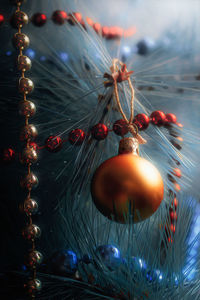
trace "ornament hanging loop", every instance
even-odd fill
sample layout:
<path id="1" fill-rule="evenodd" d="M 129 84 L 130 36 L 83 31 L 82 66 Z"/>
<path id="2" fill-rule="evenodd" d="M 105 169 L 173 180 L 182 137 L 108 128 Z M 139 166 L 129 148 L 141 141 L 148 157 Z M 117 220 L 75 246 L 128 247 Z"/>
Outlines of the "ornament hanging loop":
<path id="1" fill-rule="evenodd" d="M 128 71 L 127 68 L 126 64 L 122 63 L 120 60 L 115 58 L 116 59 L 113 59 L 112 65 L 110 68 L 111 74 L 105 73 L 103 77 L 109 79 L 105 81 L 104 84 L 105 87 L 114 86 L 114 91 L 115 97 L 118 107 L 119 110 L 123 118 L 127 123 L 129 131 L 133 136 L 133 137 L 137 139 L 139 144 L 144 144 L 147 142 L 146 141 L 142 136 L 138 134 L 138 128 L 134 123 L 133 125 L 134 111 L 134 99 L 135 93 L 134 88 L 131 81 L 130 76 L 134 72 L 132 71 Z M 122 108 L 122 106 L 119 97 L 118 87 L 118 83 L 120 83 L 124 81 L 128 81 L 129 88 L 131 92 L 130 109 L 131 111 L 130 118 L 128 119 Z"/>

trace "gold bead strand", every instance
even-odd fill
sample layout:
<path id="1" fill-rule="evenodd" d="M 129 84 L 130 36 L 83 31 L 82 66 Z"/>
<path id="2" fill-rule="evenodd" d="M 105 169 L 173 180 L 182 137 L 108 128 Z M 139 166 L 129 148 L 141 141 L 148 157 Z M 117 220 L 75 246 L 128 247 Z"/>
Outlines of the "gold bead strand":
<path id="1" fill-rule="evenodd" d="M 27 56 L 23 55 L 23 50 L 29 46 L 30 42 L 29 37 L 21 31 L 22 27 L 28 23 L 28 18 L 27 14 L 20 10 L 23 0 L 12 0 L 12 3 L 16 4 L 17 8 L 12 17 L 13 26 L 18 29 L 18 32 L 14 34 L 13 41 L 13 45 L 19 52 L 17 63 L 17 67 L 21 74 L 18 87 L 20 92 L 23 96 L 23 100 L 19 104 L 19 114 L 25 118 L 25 126 L 21 129 L 20 138 L 25 144 L 19 161 L 27 167 L 26 175 L 20 180 L 21 187 L 27 190 L 27 196 L 23 206 L 23 210 L 26 214 L 28 218 L 28 223 L 22 233 L 24 238 L 31 242 L 32 246 L 27 256 L 26 263 L 31 270 L 31 276 L 28 281 L 24 286 L 26 287 L 31 299 L 35 299 L 35 293 L 41 290 L 41 282 L 36 277 L 36 265 L 40 264 L 42 260 L 42 254 L 35 249 L 35 239 L 39 237 L 41 233 L 39 227 L 32 222 L 32 215 L 37 212 L 38 206 L 37 202 L 31 198 L 31 191 L 38 183 L 38 179 L 31 171 L 31 165 L 37 161 L 37 153 L 35 149 L 31 147 L 30 142 L 35 139 L 38 133 L 36 128 L 33 124 L 29 124 L 29 118 L 35 114 L 36 110 L 35 104 L 27 99 L 27 95 L 33 91 L 34 85 L 31 79 L 25 77 L 25 73 L 31 69 L 31 60 Z"/>

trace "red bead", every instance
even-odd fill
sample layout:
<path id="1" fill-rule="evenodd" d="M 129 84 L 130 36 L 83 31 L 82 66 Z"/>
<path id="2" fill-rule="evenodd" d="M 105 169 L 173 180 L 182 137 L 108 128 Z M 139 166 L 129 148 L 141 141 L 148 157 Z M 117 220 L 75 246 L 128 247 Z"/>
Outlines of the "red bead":
<path id="1" fill-rule="evenodd" d="M 165 115 L 166 119 L 165 117 L 165 123 L 168 124 L 172 123 L 176 124 L 177 119 L 175 114 L 169 113 Z"/>
<path id="2" fill-rule="evenodd" d="M 78 23 L 82 23 L 82 17 L 81 13 L 75 12 L 74 13 L 69 15 L 68 22 L 72 25 L 74 25 Z"/>
<path id="3" fill-rule="evenodd" d="M 34 14 L 31 20 L 34 25 L 40 27 L 44 25 L 46 23 L 47 19 L 46 15 L 41 13 L 38 13 Z"/>
<path id="4" fill-rule="evenodd" d="M 176 209 L 177 209 L 178 203 L 178 201 L 176 197 L 175 196 L 173 203 L 173 204 L 175 208 Z"/>
<path id="5" fill-rule="evenodd" d="M 101 24 L 99 23 L 94 23 L 93 26 L 93 28 L 97 34 L 100 34 L 101 32 Z"/>
<path id="6" fill-rule="evenodd" d="M 1 162 L 3 162 L 5 164 L 12 163 L 10 162 L 14 161 L 15 157 L 15 151 L 11 148 L 4 148 L 6 149 L 2 149 L 1 152 Z"/>
<path id="7" fill-rule="evenodd" d="M 178 168 L 174 168 L 172 174 L 174 174 L 176 177 L 181 178 L 182 174 L 181 175 L 181 170 Z"/>
<path id="8" fill-rule="evenodd" d="M 124 30 L 120 27 L 116 26 L 115 29 L 115 33 L 116 37 L 115 35 L 116 38 L 121 38 L 123 36 Z"/>
<path id="9" fill-rule="evenodd" d="M 85 132 L 81 129 L 76 129 L 72 130 L 69 134 L 69 142 L 73 145 L 77 145 L 77 146 L 82 144 L 85 138 Z"/>
<path id="10" fill-rule="evenodd" d="M 108 39 L 114 39 L 121 38 L 123 34 L 123 29 L 119 27 L 115 26 L 113 26 L 107 29 L 109 29 L 107 36 Z"/>
<path id="11" fill-rule="evenodd" d="M 92 27 L 94 23 L 92 19 L 88 17 L 86 17 L 86 20 L 89 26 L 90 25 Z"/>
<path id="12" fill-rule="evenodd" d="M 171 224 L 170 227 L 172 233 L 175 233 L 175 229 L 176 229 L 175 225 Z"/>
<path id="13" fill-rule="evenodd" d="M 151 122 L 155 125 L 160 126 L 164 125 L 165 121 L 165 114 L 161 111 L 156 111 L 152 112 L 152 113 L 150 117 L 151 118 Z"/>
<path id="14" fill-rule="evenodd" d="M 119 119 L 121 120 L 117 120 L 113 125 L 113 130 L 115 133 L 116 134 L 120 136 L 125 136 L 128 132 L 129 131 L 127 122 L 123 119 Z"/>
<path id="15" fill-rule="evenodd" d="M 109 36 L 109 27 L 107 26 L 103 26 L 102 29 L 102 36 L 106 38 Z"/>
<path id="16" fill-rule="evenodd" d="M 133 123 L 137 126 L 139 130 L 144 130 L 148 128 L 150 120 L 148 116 L 144 114 L 139 114 L 137 115 L 136 115 L 133 121 Z"/>
<path id="17" fill-rule="evenodd" d="M 59 152 L 62 147 L 63 142 L 61 138 L 58 136 L 50 136 L 46 139 L 45 144 L 45 146 L 48 151 L 54 153 Z"/>
<path id="18" fill-rule="evenodd" d="M 171 207 L 170 209 L 170 218 L 171 222 L 177 221 L 177 215 L 176 211 L 174 211 Z"/>
<path id="19" fill-rule="evenodd" d="M 63 25 L 68 18 L 68 16 L 66 12 L 64 11 L 58 10 L 54 12 L 52 16 L 52 20 L 55 24 L 62 25 Z"/>
<path id="20" fill-rule="evenodd" d="M 168 241 L 169 243 L 173 243 L 173 239 L 170 237 L 168 237 Z"/>
<path id="21" fill-rule="evenodd" d="M 0 25 L 2 25 L 4 23 L 5 19 L 3 15 L 4 14 L 0 14 Z"/>
<path id="22" fill-rule="evenodd" d="M 108 127 L 106 125 L 99 123 L 97 124 L 96 125 L 92 127 L 91 132 L 92 137 L 95 139 L 100 141 L 101 140 L 105 139 L 107 137 L 108 133 Z"/>

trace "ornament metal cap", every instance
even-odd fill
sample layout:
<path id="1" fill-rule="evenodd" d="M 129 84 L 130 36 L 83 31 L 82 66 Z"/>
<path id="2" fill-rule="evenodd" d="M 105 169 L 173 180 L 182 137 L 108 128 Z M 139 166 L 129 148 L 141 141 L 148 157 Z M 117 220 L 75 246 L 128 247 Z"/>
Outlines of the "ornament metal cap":
<path id="1" fill-rule="evenodd" d="M 124 138 L 120 140 L 118 154 L 127 154 L 129 153 L 135 155 L 139 155 L 139 144 L 137 139 L 132 137 L 126 137 L 128 138 Z"/>

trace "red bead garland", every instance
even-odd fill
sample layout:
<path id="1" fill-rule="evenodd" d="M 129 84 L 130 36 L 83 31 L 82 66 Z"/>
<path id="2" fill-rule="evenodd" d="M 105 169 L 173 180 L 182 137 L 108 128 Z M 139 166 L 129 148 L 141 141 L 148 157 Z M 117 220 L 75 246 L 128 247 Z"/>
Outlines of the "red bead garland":
<path id="1" fill-rule="evenodd" d="M 167 118 L 167 122 L 165 115 L 162 111 L 155 111 L 151 113 L 150 119 L 146 114 L 137 114 L 134 118 L 133 123 L 137 126 L 140 131 L 148 128 L 150 121 L 155 125 L 159 126 L 164 125 L 168 122 L 178 125 L 176 121 L 176 116 L 170 113 L 166 114 Z M 33 148 L 35 151 L 40 149 L 45 148 L 51 153 L 55 153 L 61 150 L 64 140 L 59 136 L 50 135 L 45 141 L 45 146 L 39 146 L 34 142 L 30 140 L 30 148 Z M 104 140 L 107 136 L 109 131 L 108 127 L 102 123 L 98 123 L 92 127 L 90 132 L 92 137 L 98 141 Z M 82 129 L 78 128 L 73 130 L 69 133 L 68 140 L 72 145 L 80 145 L 85 141 L 86 133 Z M 129 131 L 127 122 L 123 119 L 118 119 L 120 120 L 115 121 L 112 129 L 116 135 L 125 136 Z M 8 162 L 14 160 L 15 154 L 14 150 L 10 148 L 3 151 L 5 151 L 3 155 L 1 155 L 1 161 Z M 168 176 L 168 179 L 176 185 L 176 180 L 172 175 L 181 178 L 181 172 L 179 168 L 174 168 Z M 27 130 L 26 134 L 28 134 L 29 138 L 33 139 L 37 134 L 36 130 L 33 125 L 30 124 Z M 171 140 L 171 144 L 179 150 L 181 149 L 181 145 L 174 140 Z M 180 186 L 177 183 L 176 190 L 180 190 Z M 176 140 L 180 140 L 180 137 L 176 137 Z M 172 135 L 172 131 L 170 134 Z M 179 162 L 176 163 L 179 164 Z"/>
<path id="2" fill-rule="evenodd" d="M 47 16 L 45 14 L 41 13 L 38 13 L 34 14 L 31 20 L 34 25 L 40 27 L 44 25 L 45 25 L 45 24 L 47 21 Z"/>
<path id="3" fill-rule="evenodd" d="M 127 38 L 135 34 L 136 33 L 136 29 L 137 28 L 133 27 L 126 29 L 122 29 L 121 27 L 117 26 L 104 26 L 102 27 L 100 23 L 94 22 L 91 18 L 87 17 L 86 18 L 86 23 L 93 28 L 96 33 L 109 40 L 114 39 L 119 39 L 123 37 Z M 69 22 L 68 23 L 72 25 L 81 24 L 84 28 L 86 31 L 86 26 L 81 13 L 77 12 L 76 12 L 69 14 L 63 10 L 57 10 L 52 14 L 51 19 L 54 23 L 58 25 L 62 25 L 67 21 Z M 31 20 L 34 25 L 38 27 L 44 26 L 47 21 L 47 17 L 45 14 L 41 13 L 37 13 L 32 16 Z M 1 13 L 0 15 L 0 25 L 4 23 L 5 19 L 3 15 Z M 12 21 L 11 24 L 12 26 Z"/>
<path id="4" fill-rule="evenodd" d="M 96 124 L 96 125 L 92 127 L 91 132 L 92 137 L 97 140 L 99 140 L 97 141 L 103 140 L 107 137 L 108 133 L 108 127 L 105 125 L 101 123 L 100 123 Z"/>
<path id="5" fill-rule="evenodd" d="M 69 142 L 73 145 L 77 145 L 77 146 L 82 144 L 85 138 L 85 132 L 81 129 L 76 129 L 72 130 L 69 134 Z"/>

